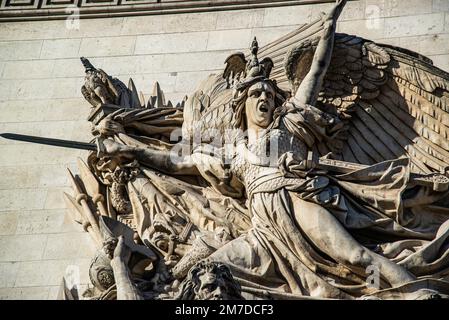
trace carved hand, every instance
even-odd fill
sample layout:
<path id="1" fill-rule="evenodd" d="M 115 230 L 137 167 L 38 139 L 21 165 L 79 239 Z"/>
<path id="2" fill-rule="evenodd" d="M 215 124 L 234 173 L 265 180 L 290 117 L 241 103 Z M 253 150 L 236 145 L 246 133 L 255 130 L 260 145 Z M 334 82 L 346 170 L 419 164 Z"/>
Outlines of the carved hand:
<path id="1" fill-rule="evenodd" d="M 129 160 L 134 159 L 134 153 L 133 155 L 134 148 L 123 144 L 118 143 L 111 139 L 107 139 L 97 138 L 98 154 L 99 157 L 103 157 L 105 156 L 122 158 L 124 160 L 128 159 Z"/>
<path id="2" fill-rule="evenodd" d="M 105 119 L 101 120 L 99 124 L 95 127 L 95 131 L 99 133 L 102 136 L 111 136 L 118 133 L 125 133 L 124 127 L 119 123 L 107 117 Z"/>
<path id="3" fill-rule="evenodd" d="M 116 262 L 125 263 L 123 264 L 127 265 L 131 256 L 131 250 L 126 245 L 124 242 L 124 238 L 123 236 L 119 236 L 117 244 L 114 251 L 112 260 Z"/>

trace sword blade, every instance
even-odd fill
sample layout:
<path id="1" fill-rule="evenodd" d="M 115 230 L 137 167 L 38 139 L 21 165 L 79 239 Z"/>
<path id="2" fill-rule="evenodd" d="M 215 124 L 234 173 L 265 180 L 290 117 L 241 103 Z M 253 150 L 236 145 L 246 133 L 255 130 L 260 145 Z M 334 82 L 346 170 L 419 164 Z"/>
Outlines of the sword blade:
<path id="1" fill-rule="evenodd" d="M 22 141 L 39 144 L 68 148 L 86 150 L 97 151 L 97 146 L 93 143 L 88 143 L 76 141 L 50 138 L 18 134 L 10 133 L 0 133 L 1 137 L 12 140 Z"/>

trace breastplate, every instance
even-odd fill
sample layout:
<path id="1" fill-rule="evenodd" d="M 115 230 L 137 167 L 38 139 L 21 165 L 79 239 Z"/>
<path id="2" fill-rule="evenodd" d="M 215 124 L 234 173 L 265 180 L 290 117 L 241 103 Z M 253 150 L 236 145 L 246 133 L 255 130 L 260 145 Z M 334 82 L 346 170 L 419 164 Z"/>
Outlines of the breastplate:
<path id="1" fill-rule="evenodd" d="M 254 180 L 262 176 L 279 173 L 278 164 L 279 157 L 283 154 L 290 151 L 294 153 L 297 159 L 305 159 L 308 151 L 305 143 L 292 134 L 287 130 L 283 128 L 271 129 L 269 133 L 259 138 L 254 144 L 247 146 L 248 153 L 241 152 L 237 152 L 231 163 L 231 171 L 245 186 L 249 186 Z M 239 151 L 243 150 L 238 148 Z"/>

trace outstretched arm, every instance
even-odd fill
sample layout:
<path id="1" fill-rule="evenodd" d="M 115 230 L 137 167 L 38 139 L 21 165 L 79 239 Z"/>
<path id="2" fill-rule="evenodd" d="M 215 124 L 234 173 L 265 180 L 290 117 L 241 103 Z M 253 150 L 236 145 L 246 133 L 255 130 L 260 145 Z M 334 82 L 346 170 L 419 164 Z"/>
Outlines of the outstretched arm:
<path id="1" fill-rule="evenodd" d="M 337 2 L 333 9 L 324 17 L 324 28 L 323 33 L 316 49 L 310 70 L 301 83 L 295 95 L 296 100 L 301 104 L 307 104 L 314 105 L 318 97 L 318 95 L 321 89 L 323 80 L 329 66 L 333 50 L 334 38 L 336 26 L 336 22 L 347 0 L 337 0 Z"/>
<path id="2" fill-rule="evenodd" d="M 190 155 L 183 155 L 173 151 L 165 151 L 148 148 L 137 147 L 120 144 L 111 139 L 97 140 L 99 151 L 99 153 L 110 156 L 115 156 L 127 159 L 135 159 L 147 166 L 168 174 L 183 175 L 200 175 Z"/>

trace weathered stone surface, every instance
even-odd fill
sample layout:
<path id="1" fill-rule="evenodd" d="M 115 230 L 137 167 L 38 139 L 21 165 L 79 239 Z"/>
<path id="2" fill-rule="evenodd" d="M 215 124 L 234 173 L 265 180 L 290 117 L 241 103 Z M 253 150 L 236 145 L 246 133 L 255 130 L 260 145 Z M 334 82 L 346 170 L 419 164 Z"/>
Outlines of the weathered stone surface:
<path id="1" fill-rule="evenodd" d="M 208 32 L 194 32 L 192 33 L 177 33 L 157 35 L 151 35 L 137 36 L 134 54 L 151 54 L 166 53 L 189 52 L 197 52 L 204 51 L 208 42 Z"/>
<path id="2" fill-rule="evenodd" d="M 366 13 L 373 15 L 378 15 L 381 17 L 392 17 L 403 16 L 418 15 L 432 13 L 432 0 L 420 0 L 398 1 L 384 1 L 366 0 Z"/>
<path id="3" fill-rule="evenodd" d="M 93 257 L 95 249 L 94 245 L 91 239 L 87 233 L 66 233 L 64 234 L 49 234 L 47 243 L 43 254 L 42 259 L 77 259 L 84 258 L 88 259 Z"/>
<path id="4" fill-rule="evenodd" d="M 0 41 L 0 61 L 12 60 L 16 60 L 37 59 L 39 58 L 43 40 L 35 40 L 31 41 Z"/>
<path id="5" fill-rule="evenodd" d="M 19 262 L 3 262 L 1 263 L 0 264 L 0 288 L 10 288 L 14 287 L 20 264 Z"/>
<path id="6" fill-rule="evenodd" d="M 61 232 L 62 227 L 64 222 L 64 217 L 65 209 L 58 209 L 56 210 L 46 210 L 26 211 L 22 211 L 18 214 L 17 225 L 15 232 L 17 234 L 46 234 L 57 233 Z"/>
<path id="7" fill-rule="evenodd" d="M 217 13 L 217 17 L 216 28 L 218 30 L 241 29 L 262 27 L 264 19 L 265 13 L 265 9 L 255 9 L 253 10 L 229 11 L 230 12 L 223 11 Z"/>
<path id="8" fill-rule="evenodd" d="M 0 203 L 2 203 L 1 211 L 24 210 L 43 209 L 45 202 L 45 198 L 47 193 L 47 189 L 9 189 L 7 190 L 0 190 Z M 20 155 L 16 155 L 16 159 Z"/>
<path id="9" fill-rule="evenodd" d="M 54 40 L 44 40 L 40 57 L 43 59 L 68 58 L 75 57 L 79 56 L 78 52 L 80 49 L 81 39 L 58 39 Z"/>
<path id="10" fill-rule="evenodd" d="M 8 61 L 4 63 L 3 72 L 1 78 L 6 79 L 24 79 L 47 78 L 51 78 L 54 65 L 54 61 L 49 60 L 39 61 L 31 61 Z"/>
<path id="11" fill-rule="evenodd" d="M 11 212 L 6 211 L 8 212 L 0 212 L 0 235 L 12 235 L 16 233 L 16 231 L 18 224 L 18 220 L 19 220 L 18 216 L 18 212 L 13 211 Z"/>
<path id="12" fill-rule="evenodd" d="M 428 56 L 429 58 L 433 60 L 434 65 L 448 72 L 449 72 L 449 54 L 445 54 L 443 55 L 437 55 L 433 56 L 433 55 Z"/>
<path id="13" fill-rule="evenodd" d="M 46 286 L 44 287 L 10 288 L 0 288 L 0 299 L 5 300 L 44 300 L 48 299 L 49 292 L 51 287 Z"/>
<path id="14" fill-rule="evenodd" d="M 449 53 L 449 34 L 437 34 L 433 35 L 430 35 L 414 37 L 405 37 L 401 38 L 398 46 L 413 50 L 425 55 L 438 55 L 445 54 Z"/>
<path id="15" fill-rule="evenodd" d="M 47 243 L 48 235 L 14 235 L 12 236 L 0 236 L 0 240 L 2 244 L 0 247 L 0 261 L 5 262 L 24 261 L 41 260 Z"/>
<path id="16" fill-rule="evenodd" d="M 449 12 L 449 2 L 445 0 L 433 0 L 432 3 L 432 8 L 433 12 L 440 12 L 444 11 Z"/>
<path id="17" fill-rule="evenodd" d="M 312 18 L 312 6 L 291 6 L 293 7 L 286 6 L 288 7 L 268 8 L 265 9 L 265 13 L 263 25 L 264 27 L 271 26 L 278 26 L 289 25 L 302 24 L 309 23 Z"/>
<path id="18" fill-rule="evenodd" d="M 133 54 L 134 49 L 136 40 L 136 36 L 123 36 L 119 37 L 115 37 L 93 38 L 82 38 L 81 45 L 77 56 L 82 56 L 95 57 L 99 56 L 122 55 L 129 55 Z"/>
<path id="19" fill-rule="evenodd" d="M 432 14 L 401 17 L 394 17 L 385 19 L 385 37 L 392 37 L 413 36 L 431 34 L 436 34 L 444 32 L 444 13 L 432 13 Z"/>
<path id="20" fill-rule="evenodd" d="M 251 39 L 251 29 L 244 29 L 242 30 L 237 30 L 215 31 L 211 31 L 209 34 L 209 39 L 207 45 L 207 51 L 217 50 L 244 49 L 247 45 L 247 44 Z"/>

